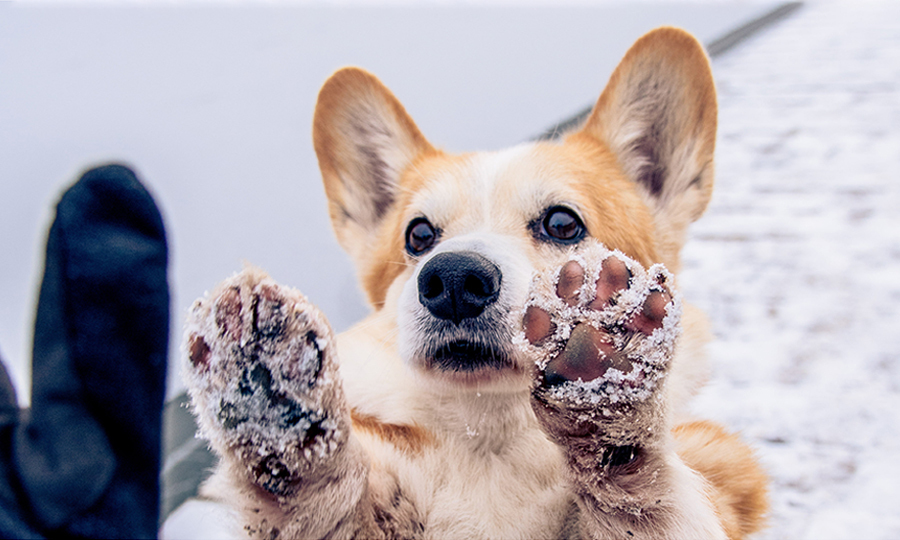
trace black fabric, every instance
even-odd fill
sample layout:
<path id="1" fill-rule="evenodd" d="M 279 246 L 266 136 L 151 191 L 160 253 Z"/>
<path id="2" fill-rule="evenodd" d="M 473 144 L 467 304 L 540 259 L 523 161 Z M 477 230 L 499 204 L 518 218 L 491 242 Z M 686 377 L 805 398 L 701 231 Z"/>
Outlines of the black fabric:
<path id="1" fill-rule="evenodd" d="M 19 410 L 15 391 L 4 367 L 0 356 L 0 538 L 39 538 L 43 536 L 28 524 L 28 518 L 30 514 L 22 503 L 21 499 L 23 495 L 13 463 L 12 452 L 16 430 L 19 420 Z"/>
<path id="2" fill-rule="evenodd" d="M 155 538 L 158 526 L 161 417 L 164 396 L 169 316 L 166 242 L 162 218 L 152 198 L 129 168 L 111 164 L 89 171 L 61 197 L 49 235 L 34 331 L 31 410 L 17 413 L 14 394 L 4 371 L 0 383 L 0 493 L 0 537 Z"/>

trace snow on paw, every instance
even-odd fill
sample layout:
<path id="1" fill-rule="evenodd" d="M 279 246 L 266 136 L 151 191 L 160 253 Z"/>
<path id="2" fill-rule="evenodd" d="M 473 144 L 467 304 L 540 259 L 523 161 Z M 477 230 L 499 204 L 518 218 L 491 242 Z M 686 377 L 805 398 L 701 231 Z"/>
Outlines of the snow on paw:
<path id="1" fill-rule="evenodd" d="M 325 319 L 299 292 L 278 285 L 260 270 L 251 268 L 225 281 L 210 295 L 195 302 L 188 317 L 186 336 L 186 380 L 202 435 L 220 453 L 233 455 L 246 466 L 251 477 L 262 487 L 275 494 L 286 494 L 299 473 L 312 463 L 329 457 L 348 435 L 346 408 L 332 351 L 333 335 Z"/>
<path id="2" fill-rule="evenodd" d="M 535 276 L 523 316 L 523 330 L 518 340 L 522 347 L 534 357 L 538 368 L 535 383 L 535 398 L 556 407 L 601 411 L 608 416 L 615 416 L 615 410 L 635 406 L 653 396 L 664 378 L 679 330 L 680 300 L 668 287 L 672 276 L 663 266 L 656 265 L 647 270 L 620 252 L 609 250 L 597 242 L 590 242 L 571 251 L 564 262 Z"/>

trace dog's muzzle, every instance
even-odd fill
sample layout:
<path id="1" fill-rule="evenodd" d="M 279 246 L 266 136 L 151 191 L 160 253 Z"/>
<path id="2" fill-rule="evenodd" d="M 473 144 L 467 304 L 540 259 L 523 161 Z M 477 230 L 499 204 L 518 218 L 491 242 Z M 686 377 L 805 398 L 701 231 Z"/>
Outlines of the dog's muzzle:
<path id="1" fill-rule="evenodd" d="M 478 317 L 488 306 L 496 301 L 500 294 L 501 272 L 495 264 L 485 257 L 473 251 L 441 252 L 426 263 L 419 274 L 417 283 L 420 303 L 436 318 L 451 321 L 458 327 L 462 320 Z"/>

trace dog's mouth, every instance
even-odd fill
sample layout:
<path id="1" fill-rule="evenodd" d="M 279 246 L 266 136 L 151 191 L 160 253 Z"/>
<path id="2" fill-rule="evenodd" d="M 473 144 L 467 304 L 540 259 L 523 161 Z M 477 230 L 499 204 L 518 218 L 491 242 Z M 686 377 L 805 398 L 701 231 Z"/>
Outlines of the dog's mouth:
<path id="1" fill-rule="evenodd" d="M 430 355 L 433 365 L 443 371 L 470 373 L 485 370 L 501 370 L 514 367 L 514 364 L 507 353 L 496 347 L 482 343 L 465 340 L 455 340 L 439 347 Z"/>

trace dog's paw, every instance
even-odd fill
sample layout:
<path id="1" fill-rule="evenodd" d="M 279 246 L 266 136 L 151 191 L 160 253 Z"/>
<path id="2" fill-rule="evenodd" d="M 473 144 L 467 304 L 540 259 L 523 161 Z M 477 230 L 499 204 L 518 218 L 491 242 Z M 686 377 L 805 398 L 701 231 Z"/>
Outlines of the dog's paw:
<path id="1" fill-rule="evenodd" d="M 187 357 L 186 380 L 203 436 L 221 453 L 233 453 L 247 468 L 254 481 L 272 493 L 285 494 L 300 472 L 331 455 L 347 436 L 346 413 L 333 352 L 333 334 L 323 315 L 297 291 L 278 285 L 260 270 L 251 268 L 223 282 L 212 295 L 195 302 L 188 317 L 186 340 Z"/>
<path id="2" fill-rule="evenodd" d="M 560 436 L 595 434 L 617 444 L 632 444 L 639 429 L 651 427 L 661 415 L 659 395 L 680 329 L 680 300 L 668 286 L 673 277 L 663 266 L 656 265 L 647 270 L 634 260 L 594 242 L 572 252 L 563 263 L 536 275 L 523 315 L 523 330 L 519 340 L 535 360 L 537 366 L 533 393 L 536 412 L 547 428 Z"/>

